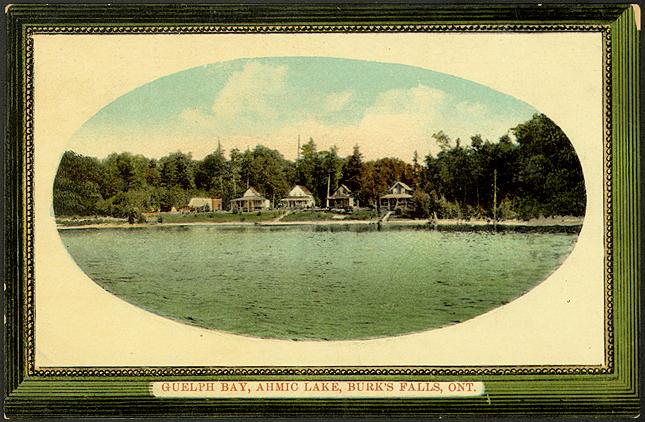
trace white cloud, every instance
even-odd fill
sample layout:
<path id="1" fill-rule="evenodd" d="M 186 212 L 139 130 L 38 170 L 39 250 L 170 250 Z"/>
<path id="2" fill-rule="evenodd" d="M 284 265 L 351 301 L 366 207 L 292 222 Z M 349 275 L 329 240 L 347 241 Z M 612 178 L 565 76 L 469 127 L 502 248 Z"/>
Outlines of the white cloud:
<path id="1" fill-rule="evenodd" d="M 380 93 L 357 122 L 345 124 L 327 124 L 319 116 L 311 114 L 302 120 L 286 122 L 272 107 L 284 93 L 286 68 L 250 63 L 232 77 L 214 101 L 213 112 L 193 107 L 184 109 L 173 126 L 136 131 L 129 128 L 115 128 L 100 135 L 87 133 L 74 139 L 73 150 L 91 155 L 104 156 L 113 151 L 130 151 L 152 157 L 159 157 L 179 149 L 193 153 L 194 158 L 199 159 L 216 149 L 218 137 L 226 150 L 252 148 L 258 144 L 281 151 L 287 159 L 295 159 L 299 134 L 304 143 L 312 136 L 320 151 L 336 145 L 343 156 L 351 154 L 353 145 L 359 144 L 366 160 L 384 157 L 397 157 L 410 162 L 415 149 L 422 158 L 430 152 L 436 154 L 439 149 L 431 135 L 441 129 L 453 139 L 461 138 L 464 145 L 476 132 L 493 141 L 521 120 L 523 116 L 503 115 L 476 101 L 462 101 L 452 106 L 449 93 L 423 85 L 405 89 L 394 89 Z M 349 90 L 332 93 L 324 98 L 323 109 L 341 111 L 348 108 L 356 93 Z M 265 119 L 273 119 L 269 128 L 263 125 Z"/>
<path id="2" fill-rule="evenodd" d="M 372 106 L 367 109 L 362 119 L 356 128 L 355 135 L 363 140 L 362 144 L 369 144 L 366 154 L 374 157 L 393 156 L 409 160 L 416 149 L 421 154 L 426 154 L 433 146 L 429 141 L 438 113 L 447 96 L 443 91 L 423 85 L 408 89 L 397 89 L 384 92 L 379 95 Z"/>
<path id="3" fill-rule="evenodd" d="M 354 124 L 338 125 L 326 124 L 314 116 L 300 121 L 281 125 L 275 130 L 254 132 L 246 131 L 222 136 L 222 143 L 227 149 L 253 147 L 258 143 L 279 150 L 289 159 L 295 159 L 298 134 L 306 142 L 310 136 L 314 139 L 319 149 L 324 150 L 336 144 L 341 155 L 350 155 L 354 145 L 359 144 L 366 159 L 373 159 L 388 156 L 410 160 L 415 150 L 422 156 L 435 148 L 431 136 L 438 113 L 447 96 L 445 92 L 423 85 L 406 89 L 395 89 L 383 92 L 377 96 L 372 104 L 366 109 L 362 118 Z M 237 101 L 230 100 L 231 104 L 227 111 L 232 116 L 218 116 L 229 118 L 246 112 L 250 109 L 266 118 L 274 116 L 269 112 L 262 111 L 266 107 L 270 107 L 271 96 L 280 92 L 279 86 L 284 76 L 283 71 L 270 66 L 254 64 L 231 78 L 216 100 L 216 104 L 224 102 L 236 89 L 239 94 Z M 325 111 L 342 111 L 356 94 L 350 90 L 331 93 L 322 100 Z M 213 129 L 218 126 L 218 120 L 197 109 L 190 108 L 183 111 L 179 117 L 186 123 L 208 125 Z M 257 83 L 258 72 L 276 81 L 268 95 L 252 96 L 254 103 L 242 99 L 242 94 L 247 95 L 257 88 L 264 87 L 268 82 Z M 195 138 L 191 149 L 197 157 L 206 148 Z"/>
<path id="4" fill-rule="evenodd" d="M 361 120 L 354 124 L 339 126 L 327 125 L 315 119 L 310 119 L 293 125 L 285 126 L 275 134 L 277 139 L 282 139 L 281 143 L 294 143 L 299 133 L 306 140 L 312 136 L 320 149 L 326 149 L 333 145 L 337 146 L 341 155 L 350 155 L 354 145 L 359 144 L 366 159 L 374 159 L 387 156 L 410 160 L 415 150 L 422 156 L 435 149 L 431 138 L 433 122 L 436 118 L 438 109 L 448 96 L 442 91 L 421 85 L 408 89 L 397 89 L 386 91 L 377 96 L 373 104 L 367 108 Z"/>
<path id="5" fill-rule="evenodd" d="M 336 92 L 332 93 L 326 96 L 323 101 L 323 106 L 326 112 L 337 112 L 343 110 L 352 98 L 354 94 L 351 90 L 344 90 L 346 91 Z"/>
<path id="6" fill-rule="evenodd" d="M 287 66 L 276 66 L 255 62 L 248 62 L 241 71 L 232 73 L 226 85 L 220 91 L 214 101 L 212 108 L 215 117 L 222 119 L 234 119 L 243 115 L 247 117 L 253 115 L 258 119 L 275 119 L 278 114 L 275 108 L 276 103 L 284 92 L 287 70 Z"/>
<path id="7" fill-rule="evenodd" d="M 420 84 L 414 88 L 404 89 L 395 89 L 384 92 L 378 95 L 373 105 L 366 110 L 366 114 L 421 114 L 433 114 L 445 99 L 446 95 L 443 91 Z"/>

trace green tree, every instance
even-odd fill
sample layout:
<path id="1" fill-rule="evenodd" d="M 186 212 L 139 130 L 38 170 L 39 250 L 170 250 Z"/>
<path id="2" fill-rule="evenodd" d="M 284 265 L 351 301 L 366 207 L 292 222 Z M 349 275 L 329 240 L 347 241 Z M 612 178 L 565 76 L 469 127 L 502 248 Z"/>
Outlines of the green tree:
<path id="1" fill-rule="evenodd" d="M 315 187 L 316 183 L 316 172 L 320 167 L 319 157 L 316 144 L 311 137 L 309 141 L 301 146 L 301 151 L 300 158 L 296 163 L 296 183 L 302 185 L 311 189 L 313 193 L 317 194 L 317 190 Z"/>
<path id="2" fill-rule="evenodd" d="M 418 189 L 414 191 L 413 198 L 414 203 L 415 207 L 413 215 L 417 218 L 427 218 L 433 215 L 437 208 L 434 203 L 433 199 L 430 194 L 424 191 Z"/>
<path id="3" fill-rule="evenodd" d="M 434 138 L 436 143 L 439 147 L 441 151 L 447 150 L 451 148 L 451 138 L 442 131 L 438 132 L 433 134 L 431 138 Z"/>
<path id="4" fill-rule="evenodd" d="M 257 188 L 274 204 L 288 192 L 290 188 L 290 182 L 287 177 L 288 171 L 288 166 L 287 162 L 279 151 L 265 147 L 261 145 L 257 145 L 251 154 L 251 176 L 250 174 L 251 185 Z"/>
<path id="5" fill-rule="evenodd" d="M 152 187 L 156 187 L 160 186 L 161 177 L 159 171 L 157 167 L 157 161 L 153 159 L 149 159 L 147 165 L 144 172 L 144 176 L 146 184 L 147 185 Z"/>
<path id="6" fill-rule="evenodd" d="M 314 194 L 319 204 L 324 205 L 326 202 L 328 184 L 329 186 L 329 194 L 333 193 L 340 184 L 340 181 L 342 177 L 343 159 L 339 157 L 336 146 L 332 146 L 328 151 L 320 151 L 318 159 L 318 165 L 315 171 L 316 179 L 315 177 L 316 182 L 314 186 L 309 188 L 314 188 Z"/>
<path id="7" fill-rule="evenodd" d="M 361 186 L 361 176 L 363 172 L 363 156 L 358 145 L 354 145 L 352 155 L 347 157 L 343 164 L 342 173 L 342 183 L 346 185 L 353 193 L 355 197 L 360 203 L 364 202 Z"/>
<path id="8" fill-rule="evenodd" d="M 513 132 L 519 145 L 515 174 L 515 182 L 517 186 L 517 195 L 516 206 L 521 216 L 528 217 L 540 215 L 583 215 L 586 207 L 586 194 L 582 169 L 574 149 L 568 138 L 556 124 L 543 114 L 535 114 L 532 119 L 515 127 Z"/>
<path id="9" fill-rule="evenodd" d="M 228 186 L 227 191 L 230 199 L 239 197 L 239 195 L 243 188 L 241 180 L 242 180 L 241 172 L 242 170 L 242 153 L 237 149 L 235 148 L 230 151 L 230 159 L 228 163 L 228 176 L 227 174 Z"/>
<path id="10" fill-rule="evenodd" d="M 159 160 L 161 183 L 162 186 L 167 187 L 177 186 L 185 190 L 195 188 L 193 172 L 194 163 L 190 154 L 186 154 L 178 151 L 167 156 L 163 157 Z"/>
<path id="11" fill-rule="evenodd" d="M 194 180 L 196 188 L 207 192 L 210 194 L 221 198 L 226 193 L 225 180 L 227 178 L 228 168 L 226 159 L 223 151 L 219 145 L 217 150 L 207 156 L 202 160 L 195 163 L 194 172 Z"/>
<path id="12" fill-rule="evenodd" d="M 53 193 L 53 205 L 56 215 L 91 215 L 98 212 L 97 203 L 102 200 L 100 189 L 102 178 L 100 162 L 95 158 L 83 156 L 67 150 L 62 157 L 54 180 Z"/>

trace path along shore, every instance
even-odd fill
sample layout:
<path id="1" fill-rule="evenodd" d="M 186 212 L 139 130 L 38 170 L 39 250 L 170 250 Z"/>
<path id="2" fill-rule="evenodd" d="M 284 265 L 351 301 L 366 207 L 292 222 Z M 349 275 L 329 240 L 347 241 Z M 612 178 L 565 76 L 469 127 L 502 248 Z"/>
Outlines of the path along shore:
<path id="1" fill-rule="evenodd" d="M 502 229 L 507 228 L 530 227 L 538 228 L 559 226 L 564 227 L 575 227 L 582 226 L 583 218 L 563 217 L 564 218 L 548 218 L 525 221 L 519 220 L 510 220 L 500 221 L 496 224 L 489 220 L 474 220 L 442 219 L 435 221 L 427 219 L 390 219 L 385 222 L 381 222 L 377 219 L 363 220 L 346 220 L 342 219 L 310 221 L 286 221 L 274 220 L 259 222 L 211 222 L 207 221 L 191 222 L 145 223 L 127 224 L 127 222 L 111 222 L 76 225 L 57 225 L 58 230 L 101 229 L 162 227 L 185 226 L 249 227 L 294 226 L 310 225 L 314 226 L 371 225 L 394 226 L 431 226 L 439 228 L 445 228 L 450 227 L 456 229 L 495 227 Z"/>

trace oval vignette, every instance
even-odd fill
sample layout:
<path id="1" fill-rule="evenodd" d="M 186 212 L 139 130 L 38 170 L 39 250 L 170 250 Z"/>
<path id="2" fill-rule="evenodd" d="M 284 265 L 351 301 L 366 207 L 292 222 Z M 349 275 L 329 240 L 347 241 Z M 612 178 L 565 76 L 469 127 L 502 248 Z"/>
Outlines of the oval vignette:
<path id="1" fill-rule="evenodd" d="M 400 335 L 457 324 L 519 298 L 555 272 L 573 249 L 584 218 L 586 198 L 582 168 L 571 142 L 554 122 L 524 102 L 475 83 L 431 70 L 395 64 L 317 57 L 274 57 L 236 60 L 189 69 L 155 80 L 114 100 L 85 123 L 70 140 L 54 181 L 54 209 L 61 239 L 77 264 L 92 280 L 117 297 L 156 314 L 193 325 L 254 337 L 300 340 L 351 340 Z"/>

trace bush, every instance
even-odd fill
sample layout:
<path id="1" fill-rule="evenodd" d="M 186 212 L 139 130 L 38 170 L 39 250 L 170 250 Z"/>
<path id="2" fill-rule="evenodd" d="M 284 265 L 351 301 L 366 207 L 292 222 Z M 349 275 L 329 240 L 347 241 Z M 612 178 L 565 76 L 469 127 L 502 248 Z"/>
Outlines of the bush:
<path id="1" fill-rule="evenodd" d="M 449 201 L 443 196 L 439 200 L 439 213 L 442 218 L 449 218 L 453 219 L 457 218 L 461 218 L 462 215 L 460 207 L 458 203 L 454 203 Z"/>
<path id="2" fill-rule="evenodd" d="M 429 217 L 432 211 L 433 206 L 431 196 L 427 193 L 417 189 L 414 193 L 413 198 L 415 206 L 414 211 L 412 215 L 417 218 L 425 218 Z"/>
<path id="3" fill-rule="evenodd" d="M 512 209 L 512 201 L 507 198 L 503 199 L 498 207 L 498 216 L 497 214 L 498 219 L 513 219 L 517 218 L 518 214 Z"/>
<path id="4" fill-rule="evenodd" d="M 512 202 L 512 208 L 519 218 L 525 221 L 527 221 L 533 218 L 539 218 L 542 213 L 542 204 L 534 199 L 530 199 L 520 198 L 516 197 Z"/>

